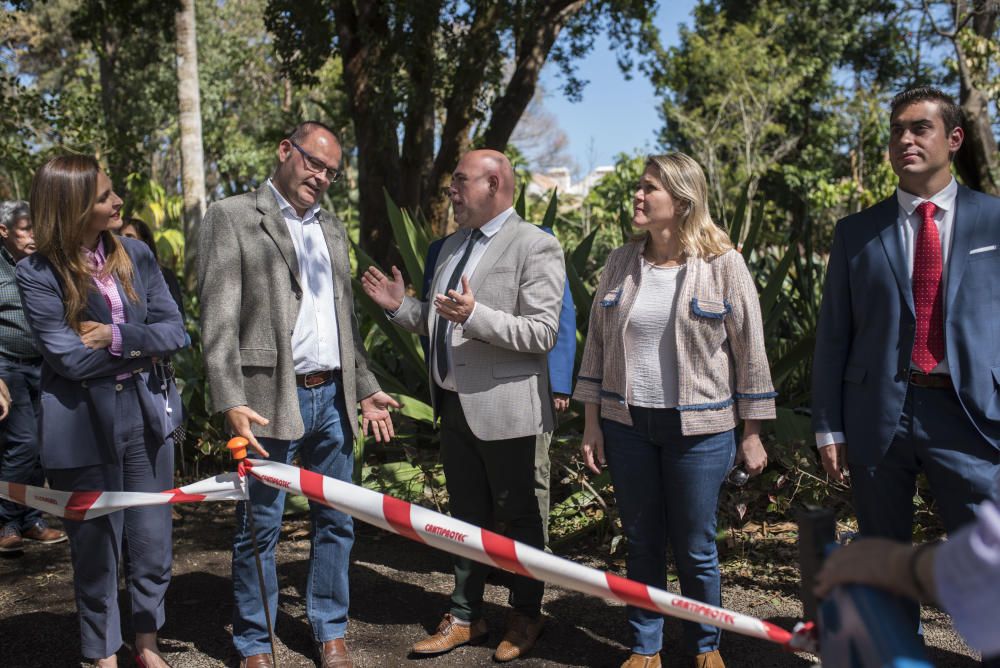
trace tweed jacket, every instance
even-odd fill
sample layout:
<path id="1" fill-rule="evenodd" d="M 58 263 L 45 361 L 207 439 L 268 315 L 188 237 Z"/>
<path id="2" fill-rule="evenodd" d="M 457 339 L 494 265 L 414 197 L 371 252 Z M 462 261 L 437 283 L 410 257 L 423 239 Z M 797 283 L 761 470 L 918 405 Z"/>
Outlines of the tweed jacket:
<path id="1" fill-rule="evenodd" d="M 556 343 L 565 276 L 564 256 L 557 239 L 512 213 L 492 239 L 470 278 L 470 287 L 477 303 L 473 316 L 465 325 L 453 328 L 451 341 L 454 380 L 464 413 L 472 432 L 482 440 L 493 441 L 536 435 L 555 429 L 555 417 L 546 355 Z M 407 296 L 393 317 L 393 323 L 425 336 L 433 330 L 436 313 L 429 302 Z M 465 238 L 463 234 L 453 234 L 445 240 L 435 268 L 433 285 L 453 254 L 459 251 Z M 439 391 L 428 366 L 428 373 L 435 410 L 439 407 Z"/>
<path id="2" fill-rule="evenodd" d="M 710 259 L 689 258 L 677 301 L 676 328 L 679 400 L 682 430 L 685 435 L 716 433 L 732 429 L 738 419 L 759 420 L 776 418 L 774 392 L 764 342 L 760 309 L 756 288 L 740 253 L 732 250 Z M 627 402 L 630 368 L 650 361 L 633 358 L 625 346 L 625 329 L 642 280 L 643 239 L 614 250 L 608 259 L 593 301 L 586 345 L 573 399 L 601 405 L 601 416 L 631 426 L 632 422 Z"/>
<path id="3" fill-rule="evenodd" d="M 198 266 L 204 357 L 213 410 L 220 412 L 244 404 L 271 421 L 267 426 L 254 426 L 255 435 L 286 440 L 299 439 L 305 432 L 299 407 L 292 348 L 292 336 L 303 294 L 297 257 L 288 228 L 270 188 L 264 186 L 254 192 L 233 196 L 211 205 L 201 225 Z M 357 411 L 357 401 L 381 389 L 368 366 L 355 315 L 346 231 L 338 219 L 322 209 L 317 213 L 333 267 L 335 308 L 337 319 L 346 410 Z M 348 421 L 353 435 L 357 437 L 357 419 Z"/>

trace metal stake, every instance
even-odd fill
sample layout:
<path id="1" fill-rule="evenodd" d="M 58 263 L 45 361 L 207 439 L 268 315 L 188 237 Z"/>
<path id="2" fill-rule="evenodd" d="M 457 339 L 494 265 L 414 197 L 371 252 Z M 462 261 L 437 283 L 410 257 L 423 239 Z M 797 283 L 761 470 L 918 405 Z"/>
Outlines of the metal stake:
<path id="1" fill-rule="evenodd" d="M 267 599 L 265 581 L 260 555 L 249 493 L 249 480 L 245 480 L 247 495 L 245 502 L 245 512 L 247 516 L 257 574 L 262 606 L 264 611 L 268 635 L 271 648 L 272 662 L 274 668 L 278 668 L 276 646 L 272 622 Z M 233 459 L 240 462 L 246 458 L 246 449 L 249 444 L 246 438 L 240 437 L 235 437 L 228 442 L 227 447 L 231 452 Z"/>

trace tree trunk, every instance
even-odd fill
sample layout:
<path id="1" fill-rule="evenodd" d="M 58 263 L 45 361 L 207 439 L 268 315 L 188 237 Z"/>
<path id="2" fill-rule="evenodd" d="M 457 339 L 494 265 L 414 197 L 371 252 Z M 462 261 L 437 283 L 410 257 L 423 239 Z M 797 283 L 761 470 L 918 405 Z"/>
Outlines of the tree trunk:
<path id="1" fill-rule="evenodd" d="M 109 145 L 104 148 L 110 155 L 108 168 L 112 182 L 116 181 L 124 188 L 125 179 L 128 174 L 128 163 L 127 148 L 116 143 L 118 136 L 118 109 L 117 104 L 118 90 L 116 72 L 116 63 L 119 45 L 117 33 L 106 20 L 101 23 L 101 35 L 93 41 L 98 59 L 99 78 L 101 90 L 101 103 Z"/>
<path id="2" fill-rule="evenodd" d="M 1000 158 L 990 116 L 989 98 L 979 86 L 978 78 L 990 74 L 974 72 L 957 34 L 949 36 L 954 46 L 960 83 L 959 103 L 964 121 L 965 139 L 955 159 L 956 172 L 970 188 L 994 195 L 1000 195 Z M 980 39 L 993 40 L 1000 8 L 991 0 L 975 0 L 970 7 L 955 3 L 956 25 L 964 12 L 973 11 L 969 27 Z"/>
<path id="3" fill-rule="evenodd" d="M 399 201 L 400 155 L 393 112 L 395 99 L 384 82 L 377 79 L 378 73 L 387 71 L 382 61 L 387 57 L 383 47 L 389 40 L 388 18 L 381 3 L 377 1 L 354 2 L 343 0 L 333 6 L 343 67 L 343 77 L 355 130 L 359 193 L 360 245 L 383 269 L 393 265 L 402 268 L 403 264 L 395 250 L 385 204 L 384 190 Z"/>
<path id="4" fill-rule="evenodd" d="M 960 177 L 970 188 L 994 195 L 1000 195 L 1000 179 L 998 179 L 998 146 L 994 136 L 989 111 L 989 100 L 981 90 L 962 85 L 960 101 L 966 134 L 963 144 L 956 157 L 955 165 Z"/>
<path id="5" fill-rule="evenodd" d="M 180 146 L 181 152 L 185 251 L 184 266 L 184 282 L 189 290 L 194 289 L 197 247 L 198 228 L 206 210 L 206 194 L 198 68 L 195 11 L 194 0 L 181 0 L 181 6 L 176 15 L 176 60 L 177 64 Z"/>

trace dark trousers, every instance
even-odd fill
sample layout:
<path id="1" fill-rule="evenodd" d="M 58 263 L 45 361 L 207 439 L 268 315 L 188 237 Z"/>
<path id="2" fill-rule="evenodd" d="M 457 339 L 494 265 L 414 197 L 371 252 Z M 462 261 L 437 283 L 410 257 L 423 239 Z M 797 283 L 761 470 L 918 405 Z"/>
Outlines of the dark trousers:
<path id="1" fill-rule="evenodd" d="M 0 480 L 40 487 L 44 485 L 44 475 L 39 458 L 40 444 L 38 436 L 38 422 L 40 365 L 24 364 L 0 359 L 0 378 L 7 384 L 12 400 L 7 419 L 0 423 Z M 5 500 L 0 500 L 0 526 L 12 525 L 22 532 L 43 521 L 41 511 Z"/>
<path id="2" fill-rule="evenodd" d="M 441 423 L 441 454 L 452 516 L 489 530 L 495 530 L 498 523 L 504 523 L 506 537 L 539 549 L 544 547 L 541 518 L 534 488 L 536 436 L 491 441 L 480 440 L 471 432 L 457 393 L 442 392 L 440 409 Z M 482 617 L 482 603 L 486 576 L 491 567 L 464 558 L 454 558 L 455 586 L 452 596 L 451 614 L 460 620 L 473 621 Z M 515 574 L 512 578 L 510 602 L 514 609 L 530 617 L 540 615 L 544 587 L 543 582 Z"/>
<path id="3" fill-rule="evenodd" d="M 156 632 L 165 621 L 164 598 L 171 577 L 172 547 L 171 539 L 172 523 L 170 506 L 161 505 L 131 508 L 94 519 L 82 521 L 66 520 L 64 524 L 70 540 L 76 601 L 79 616 L 82 653 L 89 658 L 102 658 L 115 654 L 122 644 L 118 599 L 118 580 L 119 566 L 124 555 L 126 582 L 131 601 L 132 625 L 137 633 Z M 130 378 L 117 393 L 115 424 L 115 449 L 120 455 L 117 463 L 66 469 L 48 469 L 46 473 L 53 489 L 73 491 L 113 491 L 160 492 L 173 488 L 173 445 L 171 437 L 164 443 L 152 442 L 148 434 L 133 382 Z M 65 447 L 72 447 L 72 438 L 68 436 Z"/>
<path id="4" fill-rule="evenodd" d="M 907 543 L 912 542 L 916 475 L 921 472 L 926 475 L 945 529 L 950 533 L 975 519 L 975 507 L 993 495 L 1000 468 L 1000 451 L 993 447 L 978 433 L 951 389 L 920 388 L 911 385 L 908 389 L 901 418 L 890 447 L 880 462 L 874 466 L 850 466 L 852 492 L 861 535 L 884 537 Z M 919 607 L 915 603 L 911 608 L 914 629 L 919 625 Z"/>

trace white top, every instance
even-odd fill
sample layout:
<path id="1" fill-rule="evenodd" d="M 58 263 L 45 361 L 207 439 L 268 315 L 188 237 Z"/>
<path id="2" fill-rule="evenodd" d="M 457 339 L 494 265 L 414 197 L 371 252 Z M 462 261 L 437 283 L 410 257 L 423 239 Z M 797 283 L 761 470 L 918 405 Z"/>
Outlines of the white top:
<path id="1" fill-rule="evenodd" d="M 491 240 L 500 230 L 505 222 L 514 212 L 513 206 L 502 212 L 479 228 L 483 236 L 479 238 L 468 259 L 462 274 L 471 279 Z M 437 273 L 437 280 L 433 286 L 433 294 L 445 294 L 447 290 L 447 282 L 465 251 L 472 230 L 467 230 L 465 241 L 459 246 L 446 263 Z M 452 371 L 451 346 L 448 345 L 447 378 L 440 378 L 436 363 L 431 364 L 434 381 L 442 388 L 451 391 L 457 391 Z M 432 322 L 447 324 L 446 339 L 450 343 L 455 324 L 435 316 Z M 433 342 L 435 334 L 433 328 L 430 332 L 431 350 L 434 350 Z M 462 292 L 460 279 L 455 291 Z M 466 322 L 470 321 L 475 313 L 475 307 Z M 426 299 L 433 299 L 432 295 L 427 295 Z"/>
<path id="2" fill-rule="evenodd" d="M 927 200 L 897 188 L 898 214 L 897 225 L 907 266 L 908 275 L 912 278 L 917 238 L 923 221 L 916 208 L 925 201 L 932 201 L 937 208 L 934 218 L 937 225 L 942 255 L 942 271 L 941 286 L 943 318 L 946 318 L 948 304 L 946 303 L 948 270 L 953 232 L 955 207 L 959 186 L 953 177 L 947 186 Z M 823 447 L 837 443 L 846 443 L 846 435 L 841 432 L 816 434 L 817 447 Z M 949 375 L 949 368 L 946 359 L 942 359 L 930 373 Z"/>
<path id="3" fill-rule="evenodd" d="M 676 334 L 676 302 L 685 273 L 685 266 L 657 267 L 642 259 L 642 276 L 636 298 L 629 314 L 625 334 L 625 347 L 628 352 L 627 359 L 644 361 L 627 371 L 627 404 L 650 408 L 672 408 L 678 406 L 678 368 Z"/>
<path id="4" fill-rule="evenodd" d="M 317 214 L 320 208 L 318 203 L 309 208 L 301 218 L 268 178 L 267 183 L 275 197 L 291 237 L 297 258 L 302 297 L 297 319 L 292 334 L 292 350 L 295 374 L 304 374 L 318 371 L 339 369 L 341 365 L 339 334 L 334 298 L 333 270 L 327 244 Z"/>

